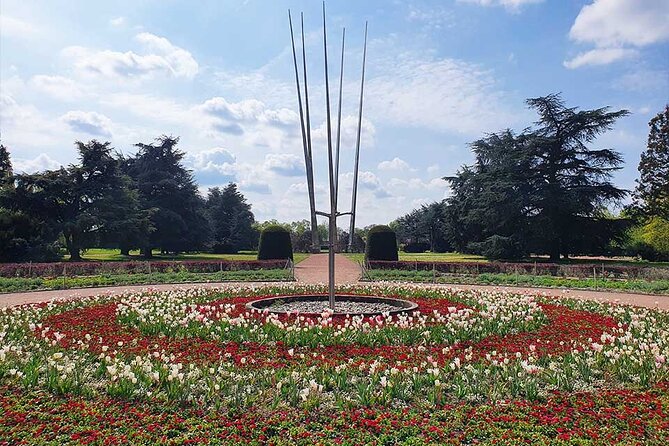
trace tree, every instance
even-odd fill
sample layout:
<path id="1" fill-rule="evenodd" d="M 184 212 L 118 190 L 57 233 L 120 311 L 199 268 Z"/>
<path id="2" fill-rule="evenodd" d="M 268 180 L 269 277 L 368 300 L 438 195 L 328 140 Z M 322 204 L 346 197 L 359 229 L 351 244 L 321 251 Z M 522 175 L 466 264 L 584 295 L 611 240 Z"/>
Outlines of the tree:
<path id="1" fill-rule="evenodd" d="M 28 260 L 51 260 L 57 256 L 57 246 L 56 242 L 57 235 L 49 230 L 48 225 L 43 224 L 26 214 L 24 210 L 17 208 L 15 200 L 15 189 L 12 165 L 9 153 L 5 146 L 0 144 L 0 262 L 12 262 Z"/>
<path id="2" fill-rule="evenodd" d="M 610 181 L 613 171 L 621 169 L 623 161 L 620 153 L 610 149 L 591 149 L 587 145 L 595 140 L 598 135 L 610 129 L 616 120 L 629 114 L 627 110 L 609 111 L 609 107 L 580 111 L 575 108 L 566 108 L 559 94 L 527 100 L 528 105 L 537 111 L 540 117 L 532 146 L 535 151 L 533 157 L 537 164 L 533 169 L 531 180 L 535 193 L 537 215 L 535 225 L 546 242 L 552 260 L 557 260 L 561 254 L 569 255 L 573 235 L 579 231 L 582 218 L 599 219 L 604 205 L 621 200 L 628 193 L 614 186 Z"/>
<path id="3" fill-rule="evenodd" d="M 111 233 L 129 217 L 133 215 L 135 203 L 127 192 L 127 179 L 122 176 L 118 161 L 113 157 L 110 143 L 93 140 L 87 143 L 75 142 L 79 153 L 80 165 L 71 165 L 66 168 L 34 174 L 16 176 L 16 191 L 15 196 L 16 206 L 20 209 L 25 209 L 29 215 L 37 217 L 62 234 L 71 261 L 81 261 L 81 250 L 95 246 L 104 234 Z"/>
<path id="4" fill-rule="evenodd" d="M 420 251 L 429 250 L 433 252 L 446 252 L 450 246 L 448 239 L 449 235 L 444 212 L 444 202 L 434 202 L 414 210 L 408 214 L 399 218 L 390 224 L 391 228 L 396 231 L 397 237 L 400 243 L 404 245 L 404 249 L 415 250 Z"/>
<path id="5" fill-rule="evenodd" d="M 635 192 L 635 204 L 645 217 L 659 217 L 669 222 L 669 105 L 648 122 L 650 129 L 647 144 L 647 149 L 641 154 L 641 158 L 638 168 L 640 174 Z"/>
<path id="6" fill-rule="evenodd" d="M 203 248 L 208 241 L 210 228 L 206 215 L 204 198 L 200 197 L 191 172 L 185 169 L 182 164 L 184 153 L 175 148 L 180 138 L 162 136 L 157 139 L 155 144 L 135 144 L 139 149 L 137 156 L 127 161 L 127 171 L 134 181 L 138 192 L 140 207 L 148 216 L 150 223 L 150 232 L 141 242 L 141 252 L 147 258 L 151 257 L 153 248 L 158 248 L 163 252 L 172 252 L 193 251 Z"/>
<path id="7" fill-rule="evenodd" d="M 258 233 L 253 226 L 255 222 L 251 207 L 246 201 L 245 197 L 239 192 L 235 183 L 230 183 L 222 190 L 216 187 L 209 190 L 206 207 L 212 230 L 213 251 L 235 253 L 243 249 L 256 249 L 258 238 Z"/>
<path id="8" fill-rule="evenodd" d="M 13 174 L 11 159 L 8 151 L 4 145 L 0 144 L 0 187 L 7 185 L 12 180 Z"/>
<path id="9" fill-rule="evenodd" d="M 627 193 L 610 183 L 612 172 L 622 167 L 622 156 L 612 149 L 593 149 L 588 146 L 598 135 L 611 128 L 617 119 L 628 114 L 627 110 L 609 111 L 608 107 L 583 111 L 566 107 L 559 94 L 551 95 L 527 100 L 527 104 L 538 112 L 539 118 L 534 129 L 527 129 L 518 135 L 508 130 L 499 134 L 492 134 L 471 144 L 476 157 L 475 165 L 463 167 L 454 177 L 444 178 L 451 183 L 453 195 L 448 199 L 446 221 L 454 229 L 453 240 L 458 248 L 482 250 L 487 242 L 491 251 L 521 257 L 525 252 L 549 253 L 552 260 L 558 260 L 561 254 L 566 256 L 579 250 L 580 239 L 585 230 L 597 234 L 606 223 L 605 205 L 620 201 Z"/>

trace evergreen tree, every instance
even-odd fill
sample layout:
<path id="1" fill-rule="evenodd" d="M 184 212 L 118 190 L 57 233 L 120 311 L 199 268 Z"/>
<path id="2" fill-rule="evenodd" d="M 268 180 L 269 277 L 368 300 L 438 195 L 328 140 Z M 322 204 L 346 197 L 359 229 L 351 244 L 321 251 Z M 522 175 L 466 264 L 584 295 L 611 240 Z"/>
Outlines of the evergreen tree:
<path id="1" fill-rule="evenodd" d="M 16 176 L 16 206 L 43 221 L 62 235 L 71 260 L 76 261 L 81 260 L 81 251 L 97 245 L 102 237 L 111 232 L 136 211 L 136 203 L 127 193 L 127 180 L 121 174 L 118 161 L 113 157 L 110 143 L 93 140 L 87 143 L 76 142 L 79 153 L 80 163 L 56 170 L 33 174 Z"/>
<path id="2" fill-rule="evenodd" d="M 157 247 L 164 253 L 169 252 L 173 253 L 198 250 L 204 247 L 209 237 L 209 224 L 204 211 L 204 200 L 199 194 L 191 172 L 185 169 L 182 164 L 184 153 L 176 148 L 179 138 L 162 136 L 153 144 L 136 144 L 139 149 L 137 156 L 127 161 L 127 171 L 134 181 L 137 189 L 141 209 L 149 214 L 150 232 L 141 242 L 141 252 L 146 257 L 151 257 L 152 249 Z"/>
<path id="3" fill-rule="evenodd" d="M 581 232 L 583 218 L 593 221 L 602 219 L 602 207 L 608 203 L 617 202 L 628 193 L 610 183 L 612 172 L 622 168 L 623 161 L 620 153 L 610 149 L 592 149 L 588 147 L 598 135 L 610 129 L 616 120 L 629 114 L 628 110 L 610 111 L 608 107 L 579 111 L 575 108 L 567 108 L 560 96 L 554 94 L 527 100 L 528 105 L 537 111 L 540 117 L 532 146 L 534 150 L 533 159 L 536 163 L 529 178 L 533 187 L 533 196 L 538 213 L 535 223 L 541 240 L 546 242 L 552 260 L 557 260 L 561 254 L 568 255 L 573 245 L 573 235 Z"/>
<path id="4" fill-rule="evenodd" d="M 611 173 L 622 166 L 621 154 L 610 149 L 593 149 L 587 146 L 600 134 L 609 129 L 617 119 L 628 114 L 627 110 L 611 111 L 607 108 L 580 111 L 566 106 L 559 95 L 553 95 L 527 100 L 528 105 L 539 113 L 539 118 L 534 129 L 529 129 L 518 135 L 508 130 L 499 134 L 493 134 L 471 144 L 477 160 L 473 166 L 466 166 L 453 177 L 444 179 L 450 181 L 453 194 L 448 200 L 446 221 L 453 230 L 453 239 L 457 247 L 482 252 L 487 251 L 506 258 L 519 257 L 530 251 L 537 253 L 549 253 L 552 260 L 586 249 L 582 237 L 601 233 L 611 226 L 604 211 L 606 204 L 620 200 L 627 193 L 610 183 Z"/>
<path id="5" fill-rule="evenodd" d="M 258 234 L 254 227 L 255 220 L 250 206 L 243 195 L 238 191 L 236 183 L 230 183 L 222 190 L 217 187 L 209 189 L 206 206 L 212 231 L 213 251 L 219 253 L 235 253 L 243 249 L 256 249 Z"/>
<path id="6" fill-rule="evenodd" d="M 0 144 L 0 188 L 12 181 L 13 173 L 11 159 L 8 151 L 4 145 Z"/>
<path id="7" fill-rule="evenodd" d="M 646 217 L 659 217 L 669 222 L 669 104 L 664 110 L 656 115 L 649 123 L 650 129 L 647 144 L 647 148 L 642 154 L 638 169 L 640 174 L 635 192 L 635 204 Z"/>

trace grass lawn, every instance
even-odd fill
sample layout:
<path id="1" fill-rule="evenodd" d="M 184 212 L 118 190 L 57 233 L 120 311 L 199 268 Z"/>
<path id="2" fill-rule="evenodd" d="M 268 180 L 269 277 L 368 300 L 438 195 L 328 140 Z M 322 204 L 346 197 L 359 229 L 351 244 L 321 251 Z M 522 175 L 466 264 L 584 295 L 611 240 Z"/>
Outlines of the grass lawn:
<path id="1" fill-rule="evenodd" d="M 402 261 L 451 262 L 486 262 L 489 261 L 482 256 L 454 252 L 448 253 L 433 253 L 429 252 L 423 253 L 407 253 L 400 251 L 399 253 L 399 260 Z M 344 255 L 357 262 L 360 262 L 364 260 L 364 253 L 345 253 Z"/>
<path id="2" fill-rule="evenodd" d="M 406 253 L 401 251 L 398 253 L 400 261 L 449 262 L 489 262 L 484 256 L 454 252 L 442 253 L 434 253 L 430 252 L 420 253 Z M 563 260 L 559 260 L 558 264 L 596 264 L 630 266 L 638 266 L 669 267 L 669 262 L 651 262 L 638 260 L 628 257 L 576 257 Z M 550 263 L 550 258 L 543 256 L 534 256 L 519 262 L 525 262 Z M 364 260 L 364 253 L 346 253 L 345 255 L 355 261 L 360 262 Z"/>
<path id="3" fill-rule="evenodd" d="M 159 250 L 154 250 L 153 253 L 154 258 L 150 260 L 158 261 L 163 260 L 257 260 L 257 251 L 242 251 L 236 254 L 189 253 L 174 255 L 162 255 Z M 130 256 L 125 256 L 121 255 L 119 250 L 115 249 L 97 248 L 93 248 L 84 252 L 82 256 L 84 260 L 93 261 L 117 261 L 140 260 L 145 260 L 138 251 L 130 251 Z M 310 254 L 302 253 L 294 253 L 294 262 L 298 263 L 306 258 Z M 64 255 L 63 260 L 69 260 L 70 255 Z"/>

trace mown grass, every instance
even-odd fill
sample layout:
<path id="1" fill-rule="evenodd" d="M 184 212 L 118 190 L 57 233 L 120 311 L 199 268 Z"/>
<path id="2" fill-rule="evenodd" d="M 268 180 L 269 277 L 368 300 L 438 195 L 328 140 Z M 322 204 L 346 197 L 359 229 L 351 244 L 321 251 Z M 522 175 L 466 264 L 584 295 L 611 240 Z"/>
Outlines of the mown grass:
<path id="1" fill-rule="evenodd" d="M 169 260 L 246 260 L 248 261 L 257 260 L 257 251 L 242 251 L 236 254 L 189 253 L 185 253 L 176 255 L 162 255 L 159 250 L 154 250 L 152 260 L 158 261 Z M 82 256 L 84 260 L 93 261 L 116 261 L 145 260 L 138 251 L 131 251 L 129 256 L 121 255 L 119 250 L 115 249 L 98 248 L 94 248 L 85 251 Z M 306 253 L 294 253 L 294 262 L 299 263 L 310 255 Z M 63 260 L 69 260 L 70 255 L 64 255 Z"/>
<path id="2" fill-rule="evenodd" d="M 429 252 L 423 253 L 406 253 L 401 251 L 398 253 L 400 261 L 413 261 L 436 262 L 487 262 L 489 261 L 482 256 L 454 252 L 446 253 L 433 253 Z M 359 262 L 364 261 L 364 253 L 345 253 L 344 255 L 352 260 Z"/>
<path id="3" fill-rule="evenodd" d="M 500 274 L 484 273 L 474 276 L 465 276 L 447 275 L 431 271 L 379 270 L 368 270 L 364 279 L 378 281 L 401 281 L 430 283 L 501 285 L 537 287 L 601 290 L 609 290 L 632 291 L 656 294 L 669 294 L 669 280 L 655 280 L 651 281 L 637 280 L 617 280 L 594 278 L 583 279 L 548 276 L 538 276 L 518 274 Z"/>
<path id="4" fill-rule="evenodd" d="M 289 281 L 293 280 L 290 270 L 278 269 L 270 270 L 250 270 L 228 271 L 209 273 L 174 272 L 166 273 L 136 274 L 115 274 L 91 276 L 43 278 L 0 278 L 0 293 L 42 290 L 50 290 L 110 286 L 157 284 L 170 283 L 194 283 L 240 281 Z"/>
<path id="5" fill-rule="evenodd" d="M 485 257 L 477 255 L 454 252 L 442 253 L 434 253 L 430 252 L 420 253 L 407 253 L 400 251 L 398 254 L 400 261 L 439 262 L 490 262 Z M 609 258 L 601 257 L 573 257 L 575 258 L 562 259 L 556 263 L 565 265 L 576 264 L 592 264 L 603 265 L 663 267 L 669 267 L 669 262 L 651 262 L 634 259 L 630 257 L 613 257 Z M 526 259 L 519 260 L 518 262 L 543 263 L 550 263 L 549 257 L 533 256 Z M 345 253 L 344 255 L 357 262 L 364 262 L 364 253 Z"/>

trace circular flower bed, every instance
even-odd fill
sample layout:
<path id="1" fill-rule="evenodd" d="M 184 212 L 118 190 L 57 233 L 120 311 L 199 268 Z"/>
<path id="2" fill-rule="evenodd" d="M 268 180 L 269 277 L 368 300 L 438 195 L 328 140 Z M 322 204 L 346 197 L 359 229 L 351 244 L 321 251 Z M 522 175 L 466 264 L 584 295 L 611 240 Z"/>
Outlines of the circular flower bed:
<path id="1" fill-rule="evenodd" d="M 468 411 L 477 416 L 481 411 L 499 435 L 499 420 L 485 409 L 505 403 L 499 413 L 517 410 L 525 414 L 517 422 L 552 425 L 545 438 L 580 438 L 610 440 L 621 432 L 591 413 L 603 427 L 563 429 L 572 418 L 559 422 L 560 410 L 546 412 L 544 408 L 579 394 L 578 401 L 610 402 L 618 398 L 635 400 L 653 392 L 643 429 L 630 437 L 647 441 L 669 426 L 667 393 L 669 342 L 669 314 L 662 311 L 565 299 L 557 300 L 537 296 L 392 285 L 345 287 L 339 293 L 407 299 L 419 305 L 413 312 L 354 317 L 326 312 L 317 315 L 279 314 L 249 309 L 246 304 L 257 299 L 296 294 L 323 295 L 327 289 L 317 286 L 273 285 L 267 286 L 135 294 L 18 307 L 0 310 L 0 407 L 9 415 L 0 422 L 0 436 L 18 441 L 22 435 L 33 436 L 38 422 L 27 423 L 19 408 L 24 397 L 59 412 L 72 403 L 95 408 L 130 403 L 148 418 L 162 436 L 167 425 L 155 420 L 156 415 L 181 407 L 186 418 L 209 420 L 203 431 L 188 432 L 190 440 L 216 427 L 230 444 L 240 439 L 294 443 L 341 442 L 363 443 L 387 434 L 406 432 L 413 445 L 453 438 L 469 441 L 489 431 L 479 425 L 472 433 L 464 424 Z M 348 428 L 328 424 L 316 436 L 290 427 L 309 425 L 340 416 Z M 89 436 L 65 430 L 78 441 L 101 441 L 100 433 Z M 221 415 L 245 424 L 244 428 L 237 424 L 219 426 Z M 62 438 L 47 427 L 39 434 Z M 458 413 L 460 417 L 432 418 L 439 414 Z M 53 394 L 65 395 L 61 401 L 43 397 Z M 409 428 L 416 424 L 422 426 L 419 434 Z M 353 424 L 363 431 L 350 431 Z M 446 435 L 455 428 L 459 435 Z"/>

